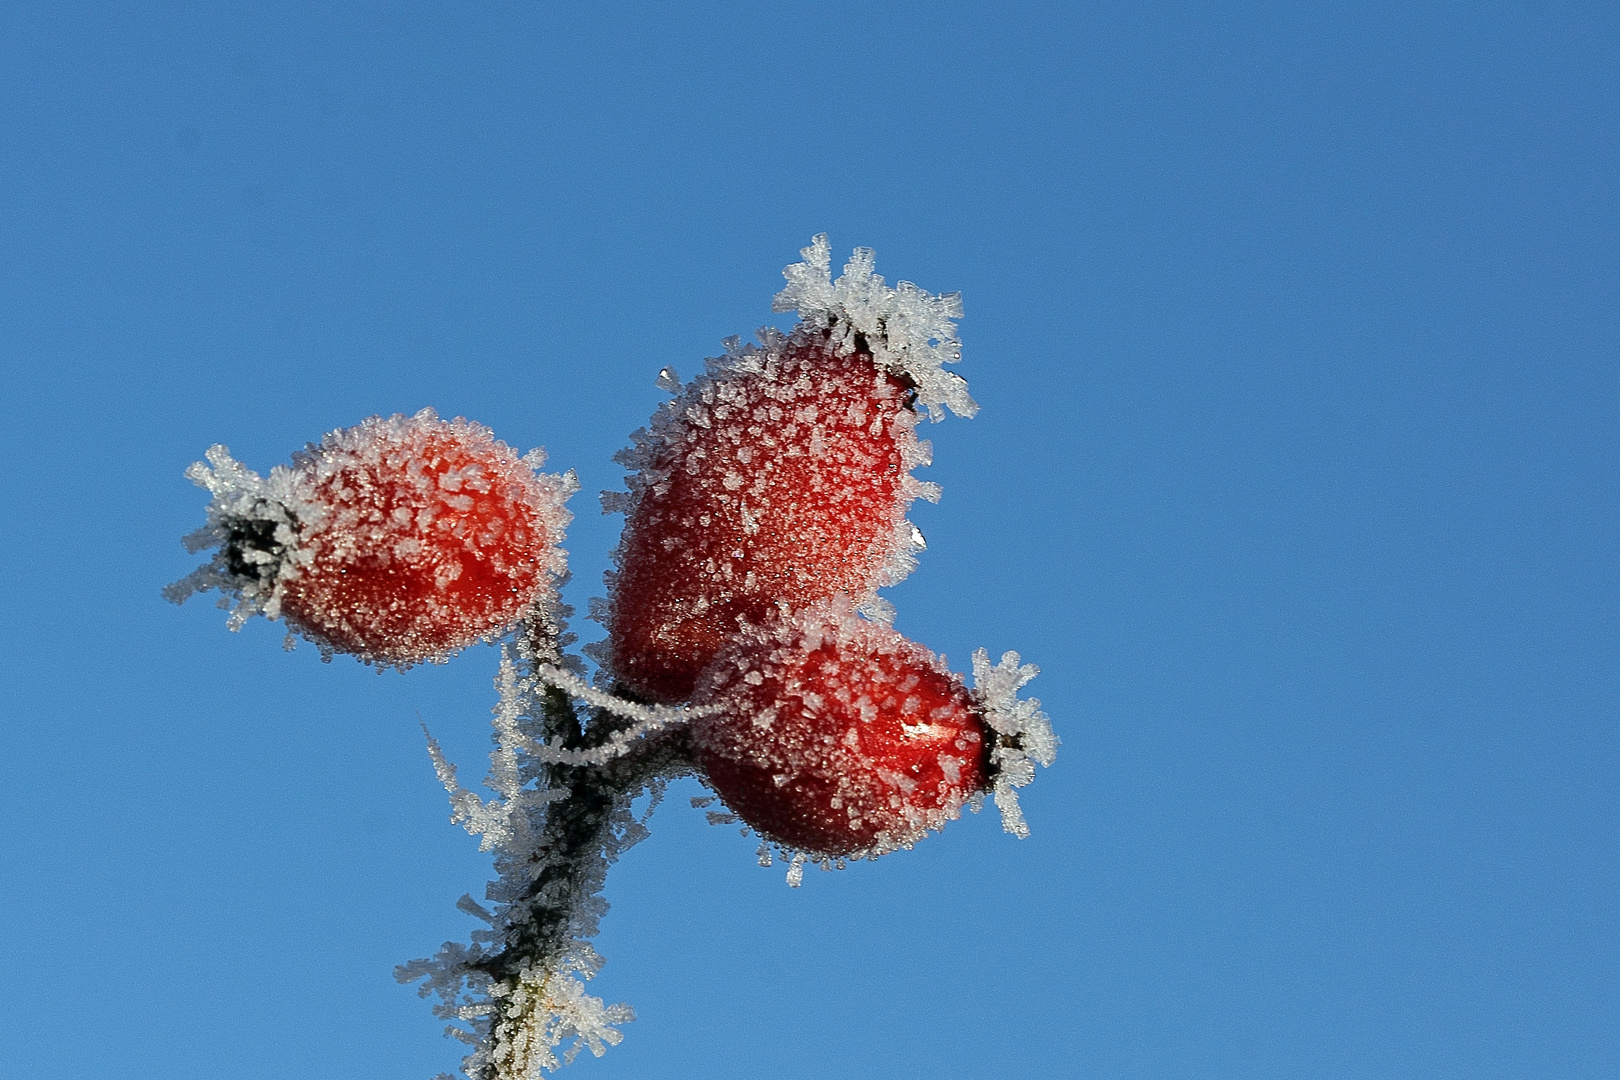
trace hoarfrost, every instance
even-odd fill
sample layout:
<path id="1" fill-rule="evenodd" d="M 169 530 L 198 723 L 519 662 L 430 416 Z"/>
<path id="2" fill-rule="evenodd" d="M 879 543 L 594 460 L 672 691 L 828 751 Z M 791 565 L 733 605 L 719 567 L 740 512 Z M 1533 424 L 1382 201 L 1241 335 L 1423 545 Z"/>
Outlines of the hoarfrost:
<path id="1" fill-rule="evenodd" d="M 603 963 L 589 943 L 608 907 L 600 895 L 609 864 L 647 835 L 645 820 L 657 805 L 667 780 L 691 770 L 678 731 L 698 710 L 646 706 L 614 698 L 584 682 L 555 646 L 563 639 L 561 609 L 540 606 L 521 635 L 502 649 L 488 786 L 494 795 L 483 798 L 460 783 L 456 771 L 429 734 L 429 752 L 437 775 L 450 797 L 453 821 L 481 839 L 481 849 L 494 851 L 498 877 L 485 891 L 492 908 L 464 896 L 457 906 L 487 924 L 466 943 L 447 942 L 434 957 L 410 961 L 394 972 L 401 982 L 420 982 L 419 994 L 439 998 L 434 1014 L 453 1022 L 447 1032 L 473 1047 L 461 1066 L 473 1080 L 532 1080 L 571 1061 L 584 1049 L 598 1056 L 623 1037 L 615 1026 L 634 1018 L 628 1005 L 606 1005 L 583 988 Z M 631 805 L 643 792 L 651 795 L 640 818 Z M 589 721 L 581 727 L 574 701 L 590 707 Z"/>
<path id="2" fill-rule="evenodd" d="M 1034 780 L 1034 765 L 1050 766 L 1055 760 L 1059 742 L 1037 698 L 1019 699 L 1016 692 L 1038 675 L 1040 669 L 1034 664 L 1021 665 L 1018 652 L 1006 651 L 995 666 L 990 665 L 988 652 L 981 648 L 973 654 L 974 691 L 986 723 L 997 733 L 990 756 L 995 778 L 992 796 L 1002 817 L 1004 830 L 1024 839 L 1030 833 L 1018 802 L 1017 791 Z"/>
<path id="3" fill-rule="evenodd" d="M 943 417 L 942 405 L 963 418 L 973 416 L 979 407 L 968 394 L 966 380 L 942 367 L 961 358 L 961 344 L 956 335 L 956 322 L 963 314 L 960 293 L 932 295 L 905 280 L 890 288 L 874 273 L 875 255 L 871 248 L 856 248 L 837 281 L 831 279 L 829 239 L 821 233 L 801 252 L 805 261 L 788 266 L 783 272 L 788 284 L 773 300 L 773 311 L 796 311 L 804 324 L 825 331 L 838 354 L 844 355 L 865 346 L 881 364 L 906 375 L 916 384 L 918 399 L 936 422 Z"/>

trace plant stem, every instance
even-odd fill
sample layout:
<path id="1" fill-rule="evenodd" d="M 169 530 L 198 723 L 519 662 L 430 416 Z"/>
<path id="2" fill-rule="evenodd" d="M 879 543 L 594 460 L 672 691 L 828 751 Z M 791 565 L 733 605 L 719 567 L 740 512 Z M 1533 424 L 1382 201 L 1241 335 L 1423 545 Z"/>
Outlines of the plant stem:
<path id="1" fill-rule="evenodd" d="M 648 737 L 629 752 L 600 764 L 543 763 L 536 767 L 544 789 L 568 793 L 546 807 L 542 838 L 532 857 L 528 885 L 511 902 L 500 951 L 475 966 L 499 982 L 509 982 L 530 968 L 556 971 L 578 940 L 594 932 L 595 919 L 581 926 L 582 905 L 590 905 L 602 885 L 607 865 L 639 837 L 621 835 L 630 800 L 658 781 L 689 770 L 690 754 L 684 730 L 679 729 Z M 563 749 L 578 751 L 599 747 L 628 722 L 599 710 L 590 710 L 584 724 L 568 693 L 545 685 L 540 694 L 540 727 L 548 744 L 560 738 Z M 548 612 L 535 612 L 520 650 L 532 673 L 541 666 L 561 666 L 560 628 Z"/>

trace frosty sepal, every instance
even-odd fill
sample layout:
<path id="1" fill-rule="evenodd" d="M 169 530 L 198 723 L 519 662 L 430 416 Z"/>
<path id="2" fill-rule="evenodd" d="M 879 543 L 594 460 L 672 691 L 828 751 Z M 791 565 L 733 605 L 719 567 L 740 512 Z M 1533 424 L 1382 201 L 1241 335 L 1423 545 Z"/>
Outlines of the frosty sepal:
<path id="1" fill-rule="evenodd" d="M 185 471 L 185 477 L 211 494 L 206 525 L 183 538 L 184 547 L 193 554 L 217 548 L 209 562 L 163 590 L 164 599 L 179 604 L 198 592 L 217 590 L 221 593 L 220 607 L 231 611 L 226 625 L 233 631 L 239 630 L 253 615 L 262 614 L 273 620 L 279 617 L 287 572 L 309 556 L 297 546 L 300 532 L 319 519 L 320 509 L 301 494 L 294 472 L 278 465 L 265 478 L 232 458 L 227 447 L 217 443 L 206 452 L 206 462 L 196 462 Z"/>
<path id="2" fill-rule="evenodd" d="M 993 799 L 1002 816 L 1004 830 L 1022 839 L 1030 832 L 1020 808 L 1016 790 L 1029 784 L 1035 777 L 1035 763 L 1048 767 L 1054 762 L 1059 742 L 1037 698 L 1020 699 L 1016 693 L 1040 672 L 1034 664 L 1020 665 L 1020 655 L 1012 650 L 1004 653 L 995 667 L 990 664 L 986 649 L 975 650 L 972 661 L 975 686 L 973 693 L 979 705 L 982 718 L 993 733 L 990 755 Z"/>
<path id="3" fill-rule="evenodd" d="M 943 418 L 942 405 L 961 417 L 972 417 L 979 408 L 967 391 L 967 381 L 942 366 L 960 360 L 961 348 L 954 321 L 963 315 L 960 293 L 933 295 L 904 280 L 891 288 L 873 271 L 875 256 L 871 248 L 856 248 L 838 280 L 831 279 L 828 235 L 820 234 L 801 253 L 806 261 L 788 266 L 783 273 L 789 284 L 773 298 L 773 311 L 796 311 L 805 327 L 823 331 L 838 356 L 867 349 L 880 365 L 911 380 L 918 399 L 935 422 Z"/>

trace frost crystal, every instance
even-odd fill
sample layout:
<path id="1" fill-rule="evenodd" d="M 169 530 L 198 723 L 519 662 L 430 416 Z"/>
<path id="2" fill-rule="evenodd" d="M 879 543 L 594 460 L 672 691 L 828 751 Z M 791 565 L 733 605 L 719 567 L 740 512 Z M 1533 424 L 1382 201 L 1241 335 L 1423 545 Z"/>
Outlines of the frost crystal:
<path id="1" fill-rule="evenodd" d="M 586 994 L 582 980 L 595 976 L 603 961 L 589 944 L 608 905 L 600 896 L 609 864 L 647 835 L 645 824 L 669 779 L 691 771 L 682 741 L 685 725 L 698 711 L 639 705 L 592 688 L 575 674 L 556 648 L 563 639 L 561 609 L 536 608 L 522 636 L 502 649 L 488 786 L 494 797 L 482 797 L 465 787 L 430 735 L 429 749 L 436 773 L 450 796 L 453 821 L 481 839 L 481 849 L 494 851 L 498 877 L 485 891 L 493 910 L 465 896 L 457 906 L 489 924 L 466 944 L 447 942 L 433 958 L 415 960 L 395 970 L 400 982 L 421 982 L 421 996 L 437 995 L 436 1015 L 461 1024 L 446 1031 L 473 1046 L 462 1067 L 473 1080 L 532 1080 L 571 1061 L 584 1048 L 598 1055 L 623 1037 L 615 1026 L 634 1018 L 631 1009 Z M 592 716 L 582 728 L 573 699 L 592 707 Z M 650 792 L 650 801 L 640 818 L 631 811 L 633 800 Z"/>
<path id="2" fill-rule="evenodd" d="M 973 655 L 974 692 L 985 720 L 998 737 L 992 743 L 991 762 L 994 778 L 993 796 L 1006 831 L 1024 839 L 1030 834 L 1015 792 L 1034 780 L 1034 765 L 1050 766 L 1055 760 L 1059 742 L 1037 699 L 1018 699 L 1017 691 L 1038 675 L 1040 669 L 1033 664 L 1021 665 L 1018 652 L 1006 651 L 995 666 L 990 665 L 987 651 L 979 648 Z"/>
<path id="3" fill-rule="evenodd" d="M 891 289 L 873 270 L 876 258 L 871 248 L 856 248 L 838 280 L 831 279 L 828 235 L 820 234 L 801 253 L 806 261 L 785 268 L 786 287 L 773 299 L 773 311 L 796 311 L 805 326 L 824 331 L 839 356 L 867 349 L 882 366 L 907 376 L 915 385 L 919 401 L 934 420 L 942 419 L 941 405 L 959 416 L 971 417 L 979 407 L 968 394 L 965 380 L 942 366 L 959 360 L 961 349 L 954 320 L 963 317 L 960 293 L 933 295 L 904 280 Z"/>

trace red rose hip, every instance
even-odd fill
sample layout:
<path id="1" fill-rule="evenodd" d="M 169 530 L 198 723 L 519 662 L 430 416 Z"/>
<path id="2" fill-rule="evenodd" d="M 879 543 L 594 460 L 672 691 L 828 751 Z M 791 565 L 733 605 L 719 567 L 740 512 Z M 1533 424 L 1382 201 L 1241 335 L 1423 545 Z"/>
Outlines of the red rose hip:
<path id="1" fill-rule="evenodd" d="M 971 692 L 926 648 L 836 605 L 825 605 L 743 632 L 722 651 L 700 681 L 694 701 L 717 710 L 692 722 L 693 740 L 710 785 L 732 811 L 767 839 L 817 858 L 877 855 L 909 844 L 958 815 L 965 802 L 989 786 L 990 736 Z"/>
<path id="2" fill-rule="evenodd" d="M 539 457 L 521 458 L 486 428 L 462 419 L 446 421 L 427 409 L 411 417 L 371 418 L 352 428 L 335 431 L 262 479 L 230 459 L 222 446 L 209 451 L 211 469 L 199 463 L 187 474 L 214 493 L 207 527 L 187 541 L 192 550 L 218 546 L 214 561 L 170 589 L 170 599 L 182 600 L 192 592 L 214 587 L 237 599 L 233 629 L 254 613 L 285 617 L 292 628 L 329 654 L 340 651 L 386 667 L 441 660 L 476 640 L 505 632 L 553 585 L 553 576 L 563 571 L 563 552 L 557 547 L 570 516 L 563 506 L 573 479 L 535 474 Z"/>
<path id="3" fill-rule="evenodd" d="M 919 405 L 938 417 L 941 403 L 964 415 L 975 409 L 961 380 L 940 367 L 957 356 L 952 318 L 961 313 L 956 296 L 934 297 L 906 283 L 891 289 L 871 272 L 871 252 L 859 248 L 837 283 L 830 281 L 826 237 L 818 237 L 802 263 L 788 268 L 789 287 L 776 299 L 777 310 L 798 309 L 802 322 L 790 337 L 766 329 L 759 347 L 727 342 L 728 353 L 684 389 L 667 377 L 664 384 L 680 391 L 619 460 L 633 469 L 627 494 L 606 494 L 603 504 L 628 516 L 604 620 L 609 630 L 603 659 L 622 687 L 651 701 L 674 702 L 689 698 L 697 678 L 743 621 L 758 622 L 784 605 L 795 610 L 841 594 L 879 618 L 886 607 L 875 592 L 907 575 L 923 542 L 904 514 L 914 498 L 937 498 L 938 488 L 912 478 L 911 469 L 928 463 L 930 449 L 915 436 Z"/>
<path id="4" fill-rule="evenodd" d="M 908 472 L 926 457 L 914 434 L 915 416 L 906 407 L 908 392 L 900 380 L 876 367 L 867 353 L 838 357 L 818 343 L 795 340 L 756 358 L 758 364 L 703 380 L 672 404 L 640 472 L 620 549 L 609 624 L 610 667 L 624 686 L 654 701 L 678 701 L 689 697 L 697 677 L 744 620 L 758 623 L 782 603 L 798 608 L 842 592 L 870 604 L 878 586 L 904 575 L 912 551 L 905 507 L 923 488 Z"/>

